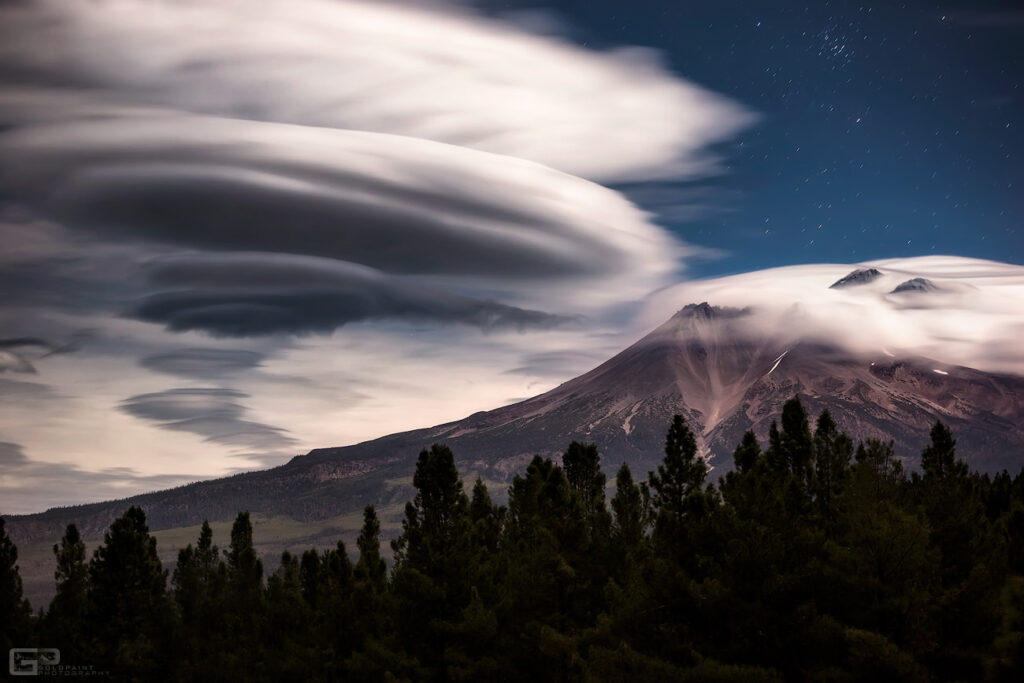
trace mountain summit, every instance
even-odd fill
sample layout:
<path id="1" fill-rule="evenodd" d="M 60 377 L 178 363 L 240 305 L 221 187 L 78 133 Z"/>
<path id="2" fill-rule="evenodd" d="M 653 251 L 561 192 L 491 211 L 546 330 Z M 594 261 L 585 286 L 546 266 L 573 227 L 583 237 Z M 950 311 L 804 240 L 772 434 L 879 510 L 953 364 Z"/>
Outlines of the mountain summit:
<path id="1" fill-rule="evenodd" d="M 891 293 L 896 294 L 906 292 L 933 292 L 939 289 L 932 281 L 925 278 L 916 277 L 903 282 L 896 286 Z"/>
<path id="2" fill-rule="evenodd" d="M 877 268 L 869 268 L 867 269 L 858 269 L 853 271 L 831 285 L 830 288 L 836 289 L 860 285 L 869 283 L 881 277 L 882 273 Z"/>

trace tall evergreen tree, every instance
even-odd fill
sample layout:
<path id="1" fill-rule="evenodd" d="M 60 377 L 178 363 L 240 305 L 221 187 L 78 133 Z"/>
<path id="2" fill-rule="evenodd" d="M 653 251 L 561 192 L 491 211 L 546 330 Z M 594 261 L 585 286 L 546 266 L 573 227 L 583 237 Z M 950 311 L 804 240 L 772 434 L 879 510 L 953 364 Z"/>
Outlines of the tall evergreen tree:
<path id="1" fill-rule="evenodd" d="M 0 516 L 0 649 L 5 656 L 9 648 L 28 646 L 24 641 L 29 636 L 31 607 L 24 597 L 22 583 L 17 563 L 18 549 L 6 532 L 4 519 Z"/>
<path id="2" fill-rule="evenodd" d="M 675 415 L 666 437 L 665 456 L 656 473 L 649 473 L 649 483 L 652 494 L 652 505 L 656 514 L 655 527 L 656 537 L 665 542 L 673 542 L 683 528 L 685 522 L 699 521 L 708 514 L 711 501 L 702 489 L 708 470 L 706 463 L 698 456 L 695 436 L 681 416 Z"/>
<path id="3" fill-rule="evenodd" d="M 814 435 L 814 467 L 812 491 L 819 515 L 829 524 L 835 521 L 836 513 L 835 500 L 848 473 L 853 450 L 852 440 L 845 433 L 840 433 L 828 410 L 824 410 L 818 418 Z"/>
<path id="4" fill-rule="evenodd" d="M 225 575 L 219 555 L 219 549 L 212 543 L 212 530 L 208 522 L 204 519 L 195 549 L 191 543 L 179 552 L 177 564 L 172 577 L 175 597 L 185 621 L 207 618 L 203 615 L 209 604 L 220 591 Z"/>
<path id="5" fill-rule="evenodd" d="M 508 516 L 502 541 L 506 573 L 499 606 L 499 620 L 506 633 L 501 649 L 518 649 L 517 655 L 509 658 L 509 664 L 527 677 L 545 677 L 563 681 L 573 670 L 575 643 L 573 637 L 581 626 L 586 624 L 587 609 L 595 600 L 594 588 L 581 570 L 584 564 L 583 556 L 589 544 L 581 501 L 565 476 L 563 469 L 550 460 L 535 455 L 524 474 L 515 476 L 509 490 Z"/>
<path id="6" fill-rule="evenodd" d="M 596 445 L 572 441 L 563 457 L 563 467 L 568 484 L 575 490 L 581 501 L 585 516 L 592 521 L 602 513 L 606 512 L 604 487 L 606 482 L 606 477 L 600 468 L 600 457 Z"/>
<path id="7" fill-rule="evenodd" d="M 782 429 L 781 442 L 783 458 L 798 484 L 805 492 L 810 484 L 813 461 L 813 441 L 807 414 L 798 395 L 784 403 L 781 422 Z"/>
<path id="8" fill-rule="evenodd" d="M 364 522 L 357 541 L 359 556 L 355 571 L 355 579 L 365 581 L 377 591 L 383 590 L 386 578 L 386 565 L 380 554 L 380 524 L 374 506 L 370 505 L 364 509 Z"/>
<path id="9" fill-rule="evenodd" d="M 227 580 L 226 566 L 220 557 L 219 549 L 212 543 L 212 528 L 204 519 L 195 548 L 190 544 L 180 551 L 172 578 L 174 598 L 179 610 L 183 633 L 179 663 L 182 679 L 205 678 L 211 680 L 223 680 L 229 673 L 219 669 L 213 662 L 220 662 L 225 650 L 232 650 L 230 642 L 225 642 L 223 634 L 228 631 L 228 623 L 234 618 L 226 592 Z"/>
<path id="10" fill-rule="evenodd" d="M 497 552 L 505 510 L 505 508 L 494 505 L 487 487 L 482 479 L 478 477 L 473 487 L 469 510 L 473 526 L 474 545 L 481 551 L 490 556 Z"/>
<path id="11" fill-rule="evenodd" d="M 761 455 L 761 449 L 753 430 L 748 430 L 744 434 L 740 443 L 734 451 L 734 461 L 735 471 L 742 474 L 752 470 L 757 464 Z"/>
<path id="12" fill-rule="evenodd" d="M 450 563 L 450 556 L 460 536 L 466 529 L 468 501 L 456 468 L 451 450 L 441 444 L 434 444 L 429 451 L 424 449 L 419 456 L 413 480 L 417 493 L 413 501 L 406 505 L 401 535 L 393 543 L 396 567 L 401 566 L 416 569 L 439 584 L 444 584 L 448 578 L 446 568 Z"/>
<path id="13" fill-rule="evenodd" d="M 260 672 L 267 680 L 278 681 L 310 680 L 323 672 L 323 664 L 319 659 L 323 653 L 312 645 L 311 611 L 303 599 L 299 571 L 299 559 L 286 550 L 282 553 L 279 568 L 268 578 L 266 594 L 266 618 L 270 627 L 264 633 L 260 648 L 266 663 L 265 672 Z"/>
<path id="14" fill-rule="evenodd" d="M 377 615 L 367 615 L 356 612 L 359 606 L 352 598 L 356 593 L 355 572 L 344 542 L 339 540 L 335 547 L 323 553 L 319 562 L 318 606 L 316 612 L 319 628 L 326 633 L 327 649 L 323 654 L 334 661 L 340 662 L 349 656 L 366 635 L 373 635 Z M 331 678 L 339 676 L 332 672 Z M 372 609 L 378 609 L 377 602 Z M 300 565 L 300 584 L 302 579 Z"/>
<path id="15" fill-rule="evenodd" d="M 240 512 L 232 526 L 230 547 L 226 553 L 228 575 L 232 589 L 242 597 L 249 598 L 262 592 L 263 572 L 263 565 L 254 548 L 253 541 L 253 533 L 249 511 Z"/>
<path id="16" fill-rule="evenodd" d="M 303 553 L 300 563 L 300 582 L 305 602 L 316 609 L 319 605 L 321 592 L 320 591 L 322 581 L 321 574 L 321 555 L 314 549 L 308 549 Z"/>
<path id="17" fill-rule="evenodd" d="M 85 561 L 86 549 L 75 524 L 68 524 L 60 543 L 53 546 L 56 563 L 55 574 L 56 592 L 46 616 L 46 623 L 48 636 L 62 652 L 62 656 L 69 661 L 73 661 L 83 653 L 84 621 L 87 605 L 88 577 L 88 568 Z"/>
<path id="18" fill-rule="evenodd" d="M 922 452 L 921 461 L 921 467 L 926 478 L 943 479 L 950 477 L 965 477 L 968 473 L 967 464 L 956 458 L 956 442 L 947 426 L 938 420 L 930 432 L 930 442 Z"/>
<path id="19" fill-rule="evenodd" d="M 90 651 L 96 664 L 107 666 L 128 678 L 150 679 L 169 668 L 167 635 L 170 622 L 170 604 L 165 593 L 166 575 L 158 556 L 156 539 L 150 535 L 144 511 L 134 505 L 111 524 L 102 544 L 95 550 L 89 566 L 88 619 L 94 638 Z"/>
<path id="20" fill-rule="evenodd" d="M 420 452 L 413 479 L 417 492 L 414 500 L 406 505 L 401 535 L 392 542 L 395 565 L 392 584 L 397 603 L 395 621 L 398 631 L 411 643 L 413 634 L 419 634 L 420 639 L 410 650 L 419 662 L 434 669 L 442 669 L 444 652 L 450 641 L 451 628 L 471 598 L 470 571 L 470 535 L 469 503 L 455 465 L 453 452 L 444 445 L 434 444 L 431 449 Z"/>
<path id="21" fill-rule="evenodd" d="M 238 514 L 232 526 L 229 549 L 225 551 L 226 567 L 226 589 L 223 603 L 227 627 L 232 635 L 225 661 L 226 668 L 246 677 L 254 677 L 261 668 L 261 658 L 255 655 L 261 651 L 261 637 L 264 626 L 262 618 L 265 608 L 265 595 L 263 581 L 264 571 L 263 564 L 254 548 L 252 526 L 249 512 L 245 511 Z"/>
<path id="22" fill-rule="evenodd" d="M 202 599 L 201 585 L 195 555 L 195 550 L 191 543 L 179 551 L 175 568 L 171 580 L 175 599 L 182 617 L 187 622 L 194 620 L 199 609 Z"/>
<path id="23" fill-rule="evenodd" d="M 967 680 L 980 678 L 984 666 L 979 647 L 993 638 L 998 627 L 998 606 L 1000 589 L 1004 582 L 1005 554 L 1000 541 L 987 517 L 979 491 L 970 477 L 966 463 L 956 457 L 956 442 L 946 425 L 938 421 L 931 431 L 931 440 L 922 453 L 921 462 L 924 475 L 921 484 L 921 494 L 931 531 L 930 539 L 940 553 L 940 574 L 943 591 L 939 598 L 944 607 L 940 621 L 940 632 L 946 648 L 934 658 L 937 664 L 958 678 Z"/>
<path id="24" fill-rule="evenodd" d="M 630 469 L 624 462 L 619 469 L 616 476 L 616 491 L 611 501 L 611 506 L 614 514 L 613 537 L 618 551 L 623 554 L 637 547 L 643 538 L 648 524 L 647 496 L 639 484 L 634 483 Z"/>

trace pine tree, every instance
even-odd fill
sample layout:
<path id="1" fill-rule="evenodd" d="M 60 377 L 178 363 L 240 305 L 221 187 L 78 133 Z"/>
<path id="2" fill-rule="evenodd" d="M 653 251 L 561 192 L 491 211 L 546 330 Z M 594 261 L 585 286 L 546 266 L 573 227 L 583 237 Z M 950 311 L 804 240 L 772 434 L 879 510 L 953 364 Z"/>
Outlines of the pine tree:
<path id="1" fill-rule="evenodd" d="M 172 579 L 175 601 L 178 607 L 183 631 L 179 663 L 183 679 L 207 678 L 216 679 L 218 674 L 229 676 L 229 672 L 217 669 L 223 650 L 231 648 L 223 642 L 231 617 L 226 593 L 227 573 L 218 548 L 212 541 L 212 531 L 208 522 L 204 520 L 195 548 L 190 544 L 180 551 Z"/>
<path id="2" fill-rule="evenodd" d="M 201 600 L 201 588 L 195 550 L 191 543 L 179 551 L 176 564 L 171 581 L 176 602 L 183 620 L 187 623 L 191 622 L 195 619 Z"/>
<path id="3" fill-rule="evenodd" d="M 741 442 L 734 451 L 734 461 L 735 471 L 742 474 L 752 470 L 757 464 L 761 455 L 761 449 L 753 430 L 749 430 L 744 433 Z"/>
<path id="4" fill-rule="evenodd" d="M 766 494 L 764 490 L 770 459 L 762 454 L 760 445 L 753 431 L 748 430 L 744 434 L 740 443 L 734 451 L 734 470 L 726 473 L 719 483 L 719 489 L 730 510 L 745 520 L 758 513 Z M 776 439 L 781 438 L 777 430 L 777 425 L 772 422 L 773 432 Z"/>
<path id="5" fill-rule="evenodd" d="M 999 594 L 1005 579 L 1005 554 L 1000 541 L 986 515 L 981 497 L 969 474 L 967 464 L 956 458 L 955 440 L 947 427 L 938 421 L 931 431 L 931 441 L 922 452 L 921 463 L 924 474 L 921 483 L 921 495 L 931 532 L 931 543 L 940 551 L 940 574 L 943 591 L 939 599 L 944 608 L 940 620 L 940 637 L 946 646 L 936 657 L 937 664 L 957 678 L 967 680 L 981 678 L 983 666 L 980 647 L 994 637 L 999 623 Z"/>
<path id="6" fill-rule="evenodd" d="M 230 547 L 226 554 L 228 575 L 233 590 L 243 597 L 250 597 L 262 592 L 263 570 L 263 565 L 255 551 L 253 543 L 253 532 L 249 512 L 240 512 L 232 526 Z"/>
<path id="7" fill-rule="evenodd" d="M 805 493 L 810 484 L 813 461 L 813 439 L 811 433 L 807 414 L 798 396 L 795 396 L 784 404 L 781 423 L 782 427 L 781 443 L 783 457 L 801 489 Z"/>
<path id="8" fill-rule="evenodd" d="M 89 566 L 88 619 L 95 640 L 90 651 L 95 661 L 101 662 L 119 675 L 128 678 L 151 678 L 168 667 L 167 634 L 170 621 L 170 604 L 165 593 L 166 575 L 158 556 L 156 539 L 149 534 L 145 513 L 141 508 L 133 506 L 111 524 L 102 544 L 95 551 Z"/>
<path id="9" fill-rule="evenodd" d="M 473 525 L 473 546 L 490 557 L 497 552 L 505 512 L 505 508 L 494 505 L 486 485 L 478 476 L 473 488 L 469 509 L 470 518 Z M 486 562 L 486 557 L 481 559 Z"/>
<path id="10" fill-rule="evenodd" d="M 582 503 L 569 483 L 563 469 L 550 460 L 535 455 L 524 474 L 515 476 L 509 490 L 508 516 L 502 541 L 503 563 L 506 573 L 498 609 L 498 620 L 506 637 L 501 649 L 509 652 L 507 664 L 525 677 L 562 678 L 568 676 L 574 659 L 572 633 L 585 622 L 587 608 L 594 603 L 593 585 L 585 581 L 583 556 L 589 546 Z"/>
<path id="11" fill-rule="evenodd" d="M 648 523 L 648 514 L 644 493 L 641 487 L 634 483 L 629 467 L 623 462 L 616 475 L 616 491 L 611 501 L 611 506 L 614 514 L 613 531 L 613 539 L 619 553 L 624 554 L 637 547 L 643 539 Z"/>
<path id="12" fill-rule="evenodd" d="M 461 535 L 466 529 L 468 502 L 456 469 L 452 452 L 445 446 L 436 444 L 420 453 L 413 480 L 417 493 L 413 501 L 406 505 L 401 535 L 393 543 L 396 567 L 414 568 L 439 584 L 447 583 L 446 567 L 451 563 L 449 557 Z"/>
<path id="13" fill-rule="evenodd" d="M 300 582 L 304 599 L 312 608 L 318 608 L 320 601 L 320 587 L 322 582 L 320 554 L 314 549 L 308 549 L 303 553 L 300 564 Z"/>
<path id="14" fill-rule="evenodd" d="M 225 551 L 226 567 L 226 589 L 223 603 L 227 628 L 231 635 L 231 641 L 225 644 L 228 650 L 224 661 L 225 669 L 229 671 L 233 669 L 245 677 L 254 677 L 261 667 L 260 644 L 265 606 L 265 596 L 263 582 L 264 567 L 254 548 L 252 526 L 249 513 L 245 511 L 238 514 L 232 526 L 229 549 Z"/>
<path id="15" fill-rule="evenodd" d="M 874 489 L 874 496 L 878 500 L 897 496 L 906 476 L 902 463 L 895 455 L 893 440 L 886 442 L 876 439 L 869 439 L 858 444 L 855 454 L 855 460 L 858 471 L 871 473 L 867 480 Z"/>
<path id="16" fill-rule="evenodd" d="M 773 420 L 770 425 L 769 432 L 768 446 L 765 456 L 766 463 L 771 471 L 777 475 L 783 474 L 788 470 L 788 466 L 785 460 L 782 439 L 782 435 L 779 429 L 777 421 Z"/>
<path id="17" fill-rule="evenodd" d="M 28 645 L 25 641 L 29 634 L 31 609 L 29 603 L 23 596 L 22 582 L 17 564 L 18 550 L 6 532 L 4 519 L 0 516 L 0 651 L 5 655 L 11 647 L 23 647 Z"/>
<path id="18" fill-rule="evenodd" d="M 413 501 L 406 505 L 401 535 L 392 542 L 395 566 L 392 581 L 393 593 L 396 597 L 395 620 L 396 628 L 409 643 L 418 638 L 409 651 L 424 665 L 436 670 L 443 667 L 443 653 L 449 642 L 451 629 L 470 599 L 471 528 L 468 510 L 469 504 L 450 449 L 435 443 L 430 449 L 420 452 L 413 480 L 417 493 Z"/>
<path id="19" fill-rule="evenodd" d="M 311 611 L 303 599 L 299 571 L 299 559 L 286 550 L 282 553 L 279 568 L 268 578 L 266 594 L 266 618 L 270 626 L 263 635 L 261 647 L 266 663 L 265 674 L 266 680 L 279 681 L 310 680 L 323 672 L 323 663 L 318 661 L 322 653 L 311 645 L 312 636 Z"/>
<path id="20" fill-rule="evenodd" d="M 319 562 L 319 581 L 316 591 L 318 598 L 316 616 L 320 623 L 319 630 L 324 632 L 328 646 L 327 657 L 340 661 L 348 657 L 366 635 L 371 635 L 374 628 L 376 614 L 370 615 L 357 612 L 358 605 L 352 600 L 356 589 L 355 573 L 344 542 L 339 540 L 334 548 L 323 552 Z M 303 582 L 300 565 L 300 584 Z M 375 602 L 373 610 L 378 609 Z"/>
<path id="21" fill-rule="evenodd" d="M 53 551 L 56 561 L 55 579 L 56 583 L 56 594 L 53 602 L 68 608 L 71 613 L 78 613 L 84 601 L 87 589 L 88 569 L 85 562 L 85 544 L 81 539 L 76 525 L 69 523 L 59 545 L 53 545 Z"/>
<path id="22" fill-rule="evenodd" d="M 921 467 L 926 478 L 930 478 L 942 480 L 951 477 L 964 477 L 969 473 L 966 463 L 956 459 L 956 442 L 948 428 L 941 421 L 937 421 L 930 433 L 931 440 L 928 446 L 923 450 L 921 458 Z"/>
<path id="23" fill-rule="evenodd" d="M 357 541 L 359 557 L 355 570 L 355 578 L 366 582 L 378 592 L 383 590 L 386 578 L 386 565 L 380 554 L 380 524 L 374 506 L 370 505 L 364 509 L 364 522 Z"/>
<path id="24" fill-rule="evenodd" d="M 652 494 L 652 504 L 656 515 L 655 534 L 662 542 L 672 542 L 680 532 L 686 522 L 698 521 L 707 515 L 711 502 L 702 489 L 708 470 L 706 463 L 698 456 L 695 436 L 680 415 L 675 415 L 666 437 L 665 456 L 656 473 L 649 473 L 649 483 Z"/>
<path id="25" fill-rule="evenodd" d="M 209 604 L 220 588 L 219 584 L 221 578 L 219 550 L 212 542 L 212 530 L 208 522 L 204 520 L 195 549 L 190 543 L 179 552 L 177 564 L 172 577 L 175 597 L 184 620 L 188 623 L 206 618 L 203 614 L 208 611 Z"/>
<path id="26" fill-rule="evenodd" d="M 52 641 L 61 651 L 64 658 L 71 661 L 82 654 L 84 635 L 84 620 L 87 607 L 88 575 L 88 567 L 85 561 L 85 543 L 81 540 L 77 527 L 73 524 L 69 524 L 60 543 L 53 546 L 56 563 L 56 569 L 54 575 L 56 582 L 56 593 L 46 617 L 47 632 Z"/>
<path id="27" fill-rule="evenodd" d="M 197 543 L 196 552 L 196 561 L 199 571 L 201 582 L 207 586 L 211 586 L 218 571 L 220 563 L 220 556 L 219 549 L 212 542 L 212 530 L 208 521 L 204 520 L 201 527 L 200 536 Z"/>
<path id="28" fill-rule="evenodd" d="M 563 467 L 568 484 L 575 490 L 581 501 L 586 519 L 593 521 L 606 511 L 604 490 L 606 477 L 600 468 L 600 457 L 596 444 L 583 444 L 573 440 L 563 456 Z"/>
<path id="29" fill-rule="evenodd" d="M 818 419 L 814 436 L 814 469 L 812 490 L 819 515 L 829 524 L 833 523 L 836 517 L 835 500 L 848 474 L 853 446 L 852 441 L 846 434 L 840 433 L 829 412 L 825 409 Z"/>

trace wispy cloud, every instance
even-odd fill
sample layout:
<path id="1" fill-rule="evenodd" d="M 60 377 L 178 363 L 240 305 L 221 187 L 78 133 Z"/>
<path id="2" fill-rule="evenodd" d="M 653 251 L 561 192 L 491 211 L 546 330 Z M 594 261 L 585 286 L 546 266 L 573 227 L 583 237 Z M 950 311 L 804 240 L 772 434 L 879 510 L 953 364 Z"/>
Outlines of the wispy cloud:
<path id="1" fill-rule="evenodd" d="M 105 468 L 93 471 L 71 462 L 49 462 L 30 459 L 25 453 L 21 444 L 0 441 L 0 514 L 14 514 L 36 512 L 50 507 L 120 498 L 144 491 L 176 486 L 200 479 L 195 475 L 169 474 L 145 475 L 130 467 Z"/>

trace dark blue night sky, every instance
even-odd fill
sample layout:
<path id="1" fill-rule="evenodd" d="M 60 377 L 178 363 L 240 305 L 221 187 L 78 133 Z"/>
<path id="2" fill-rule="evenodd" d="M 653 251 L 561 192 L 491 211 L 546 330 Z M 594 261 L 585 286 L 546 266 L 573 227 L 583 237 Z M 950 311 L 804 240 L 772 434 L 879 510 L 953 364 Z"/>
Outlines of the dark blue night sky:
<path id="1" fill-rule="evenodd" d="M 824 2 L 807 5 L 729 0 L 706 3 L 654 0 L 564 0 L 552 3 L 493 3 L 501 11 L 541 8 L 557 12 L 577 40 L 593 47 L 642 44 L 660 50 L 676 73 L 757 109 L 762 121 L 722 149 L 729 172 L 712 182 L 621 188 L 646 208 L 661 210 L 661 221 L 693 243 L 727 252 L 727 256 L 692 263 L 688 274 L 706 276 L 805 262 L 849 262 L 899 256 L 950 254 L 1024 263 L 1024 234 L 1018 224 L 1024 215 L 1022 107 L 1024 72 L 1024 9 L 1012 3 L 890 3 Z"/>

